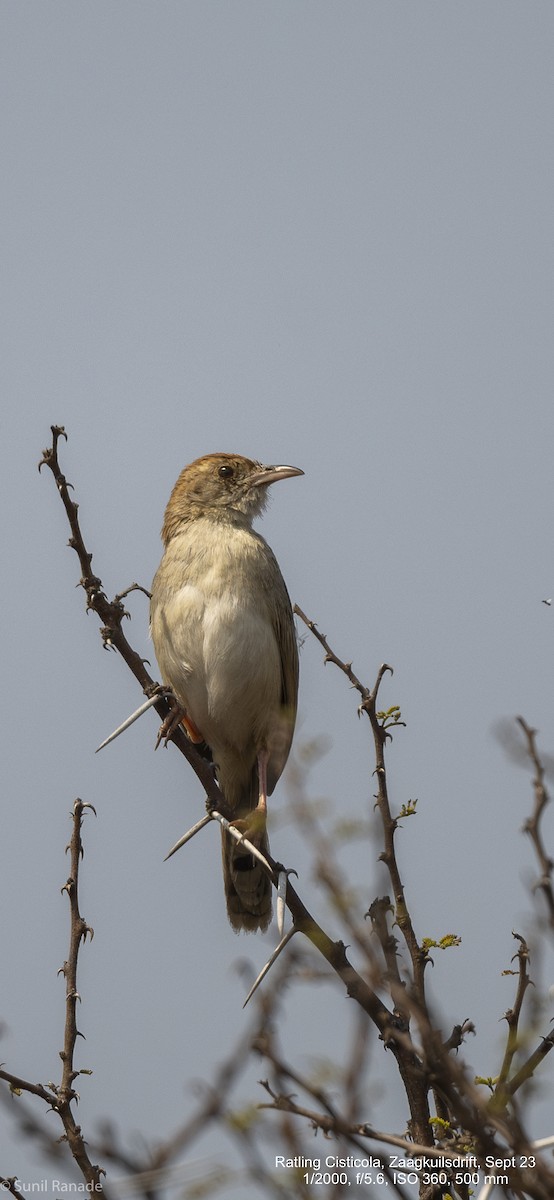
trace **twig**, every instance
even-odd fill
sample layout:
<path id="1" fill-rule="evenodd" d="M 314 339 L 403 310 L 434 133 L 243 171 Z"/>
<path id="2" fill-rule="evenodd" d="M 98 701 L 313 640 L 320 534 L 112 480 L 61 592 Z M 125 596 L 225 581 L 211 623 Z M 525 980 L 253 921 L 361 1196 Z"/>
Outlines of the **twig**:
<path id="1" fill-rule="evenodd" d="M 343 1121 L 334 1111 L 328 1100 L 319 1096 L 320 1100 L 328 1110 L 326 1114 L 299 1105 L 289 1096 L 274 1092 L 266 1080 L 259 1081 L 273 1100 L 272 1104 L 259 1105 L 260 1110 L 269 1109 L 288 1112 L 307 1119 L 315 1129 L 321 1129 L 326 1136 L 333 1136 L 351 1145 L 365 1156 L 368 1150 L 361 1139 L 366 1135 L 363 1127 L 351 1126 Z M 393 1175 L 387 1163 L 382 1160 L 380 1169 L 401 1200 L 408 1200 L 407 1194 L 397 1180 L 393 1180 Z M 308 1081 L 300 1081 L 293 1071 L 289 1076 L 291 1080 L 305 1087 Z M 410 1154 L 413 1153 L 412 1144 L 410 1144 Z M 282 1064 L 278 1064 L 279 1070 Z"/>
<path id="2" fill-rule="evenodd" d="M 362 698 L 361 709 L 368 711 L 367 707 L 370 701 L 371 694 L 369 689 L 361 682 L 352 670 L 352 663 L 342 661 L 334 652 L 329 645 L 325 635 L 321 634 L 316 625 L 303 611 L 296 603 L 293 608 L 294 613 L 301 619 L 325 651 L 325 663 L 330 662 L 337 666 L 347 677 L 353 688 L 357 690 Z M 384 664 L 381 670 L 382 674 L 393 669 Z M 377 686 L 381 683 L 379 678 Z"/>
<path id="3" fill-rule="evenodd" d="M 23 1078 L 8 1072 L 0 1067 L 0 1079 L 4 1080 L 8 1084 L 13 1095 L 17 1095 L 24 1092 L 37 1096 L 46 1102 L 50 1108 L 56 1109 L 56 1099 L 54 1090 L 47 1088 L 40 1084 L 33 1083 Z"/>
<path id="4" fill-rule="evenodd" d="M 93 806 L 77 798 L 73 807 L 73 834 L 69 845 L 71 860 L 69 878 L 61 891 L 66 891 L 69 899 L 71 919 L 69 956 L 61 969 L 66 982 L 66 1013 L 64 1043 L 60 1056 L 63 1065 L 61 1086 L 57 1094 L 56 1108 L 63 1123 L 67 1140 L 72 1156 L 79 1167 L 87 1183 L 94 1186 L 94 1193 L 102 1191 L 101 1178 L 105 1171 L 90 1162 L 81 1129 L 74 1119 L 72 1104 L 78 1097 L 73 1086 L 75 1079 L 81 1074 L 90 1073 L 74 1070 L 74 1054 L 77 1037 L 81 1036 L 77 1028 L 76 1011 L 77 1002 L 80 998 L 77 988 L 77 969 L 80 944 L 86 940 L 87 934 L 91 939 L 95 934 L 80 915 L 78 889 L 80 863 L 83 852 L 81 833 L 83 814 L 88 809 L 95 811 Z"/>
<path id="5" fill-rule="evenodd" d="M 19 1182 L 16 1176 L 7 1178 L 0 1178 L 0 1189 L 5 1192 L 11 1194 L 19 1200 L 20 1200 L 22 1188 L 18 1184 Z"/>
<path id="6" fill-rule="evenodd" d="M 401 929 L 411 956 L 414 973 L 414 988 L 419 1001 L 424 1001 L 424 971 L 426 963 L 426 955 L 418 943 L 407 907 L 395 853 L 394 838 L 398 824 L 398 818 L 392 818 L 388 796 L 384 750 L 390 734 L 390 727 L 402 724 L 398 709 L 391 710 L 387 713 L 377 713 L 377 703 L 380 686 L 386 673 L 392 673 L 392 669 L 386 662 L 380 666 L 373 690 L 363 684 L 352 670 L 352 663 L 343 661 L 331 648 L 326 637 L 320 633 L 315 623 L 309 619 L 299 606 L 295 604 L 294 611 L 307 626 L 325 650 L 325 662 L 331 662 L 338 667 L 362 697 L 358 712 L 364 711 L 368 715 L 373 731 L 376 754 L 376 774 L 378 782 L 378 794 L 376 798 L 383 824 L 385 846 L 380 857 L 387 867 L 393 887 L 395 899 L 395 921 Z M 389 945 L 383 947 L 387 955 L 390 943 L 387 930 L 387 941 Z"/>
<path id="7" fill-rule="evenodd" d="M 537 1048 L 529 1057 L 519 1070 L 508 1083 L 506 1090 L 512 1097 L 526 1081 L 532 1078 L 536 1070 L 545 1057 L 554 1047 L 554 1031 L 542 1039 L 540 1044 Z"/>
<path id="8" fill-rule="evenodd" d="M 496 1104 L 501 1108 L 505 1106 L 507 1100 L 512 1093 L 508 1082 L 514 1058 L 518 1048 L 518 1030 L 525 993 L 531 981 L 528 973 L 529 955 L 528 947 L 524 938 L 514 932 L 512 936 L 520 942 L 516 956 L 519 964 L 516 997 L 513 1007 L 506 1012 L 505 1017 L 508 1027 L 507 1041 L 503 1059 L 494 1093 L 495 1102 L 490 1105 L 496 1109 Z"/>
<path id="9" fill-rule="evenodd" d="M 81 829 L 83 814 L 86 809 L 95 809 L 78 798 L 73 805 L 73 831 L 69 847 L 71 854 L 70 875 L 62 890 L 67 892 L 70 904 L 70 940 L 68 957 L 60 971 L 64 976 L 66 983 L 66 1001 L 64 1043 L 60 1055 L 63 1066 L 60 1086 L 49 1084 L 47 1088 L 33 1083 L 2 1070 L 0 1076 L 9 1086 L 13 1094 L 24 1092 L 37 1096 L 45 1101 L 49 1108 L 58 1113 L 63 1126 L 66 1140 L 73 1159 L 90 1188 L 97 1195 L 106 1194 L 101 1180 L 106 1171 L 90 1162 L 81 1128 L 75 1121 L 72 1105 L 79 1098 L 73 1087 L 76 1077 L 90 1072 L 74 1070 L 74 1055 L 76 1040 L 79 1035 L 76 1019 L 76 1005 L 80 998 L 77 988 L 77 969 L 80 944 L 87 936 L 93 937 L 93 931 L 82 918 L 79 909 L 78 892 L 79 870 L 83 850 L 81 838 Z"/>
<path id="10" fill-rule="evenodd" d="M 58 444 L 61 437 L 68 438 L 62 426 L 52 426 L 52 446 L 44 451 L 39 467 L 47 466 L 52 473 L 68 518 L 71 531 L 69 545 L 77 554 L 81 569 L 80 584 L 86 593 L 86 608 L 96 613 L 103 624 L 100 631 L 104 646 L 118 651 L 141 686 L 147 698 L 159 691 L 160 685 L 154 681 L 146 669 L 144 661 L 130 645 L 122 630 L 122 620 L 126 614 L 122 604 L 117 598 L 110 602 L 104 592 L 101 579 L 91 572 L 92 554 L 86 549 L 78 518 L 78 506 L 70 496 L 70 486 L 61 470 L 58 457 Z M 214 779 L 210 764 L 200 755 L 181 728 L 177 727 L 170 735 L 172 741 L 191 765 L 215 807 L 226 812 L 224 800 Z M 162 721 L 171 713 L 171 707 L 164 695 L 160 694 L 154 706 Z"/>
<path id="11" fill-rule="evenodd" d="M 535 772 L 533 783 L 535 802 L 534 810 L 531 816 L 524 824 L 524 832 L 528 833 L 532 841 L 541 871 L 539 879 L 536 886 L 542 890 L 547 905 L 549 917 L 549 924 L 554 930 L 554 915 L 553 860 L 547 855 L 542 836 L 541 821 L 545 808 L 549 801 L 549 796 L 545 784 L 545 770 L 536 747 L 537 731 L 528 725 L 522 716 L 517 716 L 517 721 L 525 735 L 527 752 Z"/>
<path id="12" fill-rule="evenodd" d="M 249 1022 L 246 1034 L 218 1069 L 212 1084 L 205 1087 L 205 1092 L 194 1115 L 187 1120 L 160 1146 L 155 1149 L 144 1169 L 156 1171 L 165 1168 L 178 1154 L 182 1154 L 199 1135 L 204 1133 L 210 1122 L 218 1120 L 225 1116 L 230 1094 L 238 1078 L 249 1065 L 252 1048 L 267 1027 L 274 1019 L 282 991 L 290 976 L 290 958 L 282 959 L 274 973 L 272 990 L 267 993 L 258 993 L 257 1018 Z"/>
<path id="13" fill-rule="evenodd" d="M 359 711 L 365 711 L 369 717 L 374 739 L 378 787 L 377 802 L 384 830 L 384 849 L 380 857 L 387 867 L 394 892 L 395 904 L 394 918 L 402 932 L 411 957 L 413 972 L 413 996 L 418 1006 L 425 1010 L 424 973 L 427 957 L 417 940 L 406 903 L 395 852 L 394 839 L 399 820 L 392 817 L 388 796 L 385 760 L 385 744 L 390 735 L 389 724 L 400 724 L 400 714 L 397 708 L 384 714 L 377 713 L 377 702 L 380 686 L 385 674 L 393 671 L 389 665 L 381 664 L 373 690 L 363 685 L 352 669 L 352 663 L 342 661 L 331 648 L 326 637 L 319 632 L 314 622 L 296 605 L 294 611 L 307 626 L 325 650 L 325 662 L 332 662 L 342 671 L 361 696 Z M 410 1105 L 414 1136 L 423 1141 L 432 1140 L 427 1089 L 421 1078 L 421 1071 L 413 1052 L 409 1053 L 404 1046 L 396 1056 Z M 377 927 L 383 934 L 383 952 L 396 985 L 393 989 L 396 1025 L 405 1033 L 409 1032 L 410 1012 L 410 999 L 402 985 L 396 962 L 396 954 L 385 922 Z"/>

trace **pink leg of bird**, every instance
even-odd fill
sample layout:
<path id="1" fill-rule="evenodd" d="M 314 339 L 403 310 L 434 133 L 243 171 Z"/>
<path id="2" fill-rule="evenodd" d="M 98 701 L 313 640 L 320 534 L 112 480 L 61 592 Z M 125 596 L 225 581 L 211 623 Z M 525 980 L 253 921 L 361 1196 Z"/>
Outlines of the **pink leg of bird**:
<path id="1" fill-rule="evenodd" d="M 267 819 L 267 768 L 269 760 L 269 751 L 265 748 L 258 753 L 257 761 L 258 765 L 259 795 L 258 805 L 256 811 L 263 815 L 264 823 Z"/>

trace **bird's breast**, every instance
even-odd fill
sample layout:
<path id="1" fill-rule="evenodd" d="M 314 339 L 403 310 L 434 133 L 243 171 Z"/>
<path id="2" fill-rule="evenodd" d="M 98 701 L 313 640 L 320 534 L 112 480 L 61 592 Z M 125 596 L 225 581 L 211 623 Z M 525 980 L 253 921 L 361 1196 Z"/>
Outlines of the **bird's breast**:
<path id="1" fill-rule="evenodd" d="M 222 739 L 239 746 L 247 743 L 272 721 L 281 701 L 281 667 L 280 650 L 271 617 L 272 584 L 284 586 L 272 553 L 259 536 L 241 528 L 221 538 L 220 531 L 193 528 L 190 536 L 178 536 L 169 544 L 153 584 L 151 630 L 161 672 L 211 746 Z"/>

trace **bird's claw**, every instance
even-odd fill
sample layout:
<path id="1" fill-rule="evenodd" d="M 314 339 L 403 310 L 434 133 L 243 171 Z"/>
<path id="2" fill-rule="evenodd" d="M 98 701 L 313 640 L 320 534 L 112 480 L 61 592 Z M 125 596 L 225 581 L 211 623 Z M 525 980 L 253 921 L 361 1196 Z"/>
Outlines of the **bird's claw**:
<path id="1" fill-rule="evenodd" d="M 175 731 L 179 726 L 183 727 L 189 739 L 195 744 L 201 744 L 204 740 L 203 736 L 174 696 L 171 697 L 171 709 L 163 722 L 158 733 L 155 749 L 157 749 L 162 741 L 167 746 L 168 742 Z"/>
<path id="2" fill-rule="evenodd" d="M 249 841 L 257 845 L 262 841 L 265 835 L 267 826 L 267 812 L 265 806 L 259 805 L 243 818 L 237 818 L 229 823 L 245 838 Z"/>
<path id="3" fill-rule="evenodd" d="M 185 714 L 177 700 L 172 700 L 170 710 L 162 723 L 158 732 L 155 748 L 156 751 L 163 740 L 166 746 L 168 741 L 177 728 L 181 723 Z"/>

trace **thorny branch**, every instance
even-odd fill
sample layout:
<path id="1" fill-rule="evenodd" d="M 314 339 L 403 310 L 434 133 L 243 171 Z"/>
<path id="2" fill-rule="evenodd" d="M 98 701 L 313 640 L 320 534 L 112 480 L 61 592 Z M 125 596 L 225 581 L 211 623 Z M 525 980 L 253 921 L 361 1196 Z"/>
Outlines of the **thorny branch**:
<path id="1" fill-rule="evenodd" d="M 518 979 L 516 996 L 512 1008 L 506 1012 L 505 1017 L 508 1027 L 507 1042 L 503 1060 L 495 1088 L 495 1096 L 496 1104 L 500 1110 L 504 1107 L 512 1091 L 513 1081 L 508 1085 L 515 1055 L 518 1049 L 519 1041 L 518 1031 L 525 994 L 531 982 L 528 969 L 529 963 L 529 951 L 525 939 L 514 932 L 513 936 L 519 943 L 519 948 L 515 956 L 518 961 Z"/>
<path id="2" fill-rule="evenodd" d="M 73 829 L 69 847 L 71 854 L 70 875 L 62 890 L 68 894 L 70 905 L 70 940 L 68 957 L 61 970 L 66 982 L 66 1007 L 64 1045 L 60 1055 L 63 1066 L 60 1086 L 51 1083 L 46 1087 L 18 1077 L 0 1069 L 0 1078 L 8 1084 L 13 1095 L 24 1093 L 37 1096 L 47 1104 L 48 1108 L 58 1113 L 64 1129 L 64 1137 L 74 1161 L 79 1168 L 87 1184 L 96 1195 L 107 1194 L 101 1182 L 105 1171 L 90 1160 L 81 1128 L 76 1122 L 73 1108 L 79 1097 L 73 1086 L 77 1076 L 91 1072 L 74 1070 L 74 1054 L 77 1037 L 76 1006 L 80 998 L 77 988 L 77 970 L 80 945 L 88 936 L 93 937 L 93 931 L 82 918 L 79 908 L 78 891 L 80 861 L 82 856 L 81 828 L 84 811 L 93 807 L 77 798 L 72 811 Z"/>
<path id="3" fill-rule="evenodd" d="M 144 661 L 131 646 L 123 632 L 122 621 L 127 615 L 121 600 L 131 590 L 139 589 L 139 585 L 132 585 L 110 602 L 104 592 L 101 579 L 91 572 L 93 554 L 86 549 L 79 523 L 78 506 L 69 494 L 72 489 L 61 470 L 58 455 L 58 444 L 61 437 L 68 439 L 63 426 L 52 426 L 52 446 L 44 450 L 39 469 L 46 466 L 51 470 L 69 521 L 71 536 L 68 544 L 77 554 L 81 569 L 80 584 L 86 593 L 86 608 L 95 612 L 102 622 L 101 634 L 104 646 L 118 651 L 141 686 L 145 695 L 150 698 L 159 688 L 146 669 Z M 171 739 L 193 768 L 214 807 L 222 807 L 226 816 L 223 798 L 216 784 L 209 762 L 201 756 L 179 726 L 171 733 Z M 161 719 L 165 720 L 171 713 L 171 705 L 163 693 L 154 706 Z"/>
<path id="4" fill-rule="evenodd" d="M 95 1185 L 95 1190 L 98 1194 L 101 1177 L 105 1172 L 90 1163 L 80 1126 L 75 1121 L 72 1104 L 79 1099 L 73 1085 L 78 1076 L 90 1072 L 74 1070 L 74 1053 L 77 1038 L 79 1034 L 76 1017 L 77 1003 L 80 999 L 77 987 L 77 969 L 80 944 L 89 936 L 91 940 L 94 935 L 93 929 L 86 923 L 80 914 L 78 888 L 80 864 L 83 852 L 81 833 L 83 816 L 87 808 L 94 812 L 94 807 L 77 798 L 73 807 L 73 834 L 69 845 L 71 860 L 69 877 L 62 890 L 67 892 L 70 905 L 71 921 L 69 955 L 61 970 L 66 982 L 66 1012 L 64 1046 L 60 1054 L 63 1066 L 61 1086 L 56 1094 L 56 1108 L 63 1123 L 69 1148 L 87 1183 Z"/>
<path id="5" fill-rule="evenodd" d="M 412 999 L 421 1007 L 425 1006 L 424 975 L 427 955 L 418 944 L 407 907 L 395 853 L 394 838 L 399 819 L 392 817 L 389 803 L 385 763 L 385 745 L 389 735 L 386 721 L 376 709 L 380 685 L 385 674 L 393 670 L 386 664 L 381 665 L 373 691 L 363 685 L 352 669 L 352 664 L 342 661 L 331 648 L 327 640 L 299 606 L 295 605 L 294 611 L 307 626 L 325 650 L 325 662 L 331 662 L 338 667 L 361 696 L 360 711 L 366 712 L 370 721 L 375 747 L 378 793 L 376 799 L 383 825 L 385 847 L 380 857 L 387 867 L 395 896 L 394 920 L 403 933 L 412 961 L 413 972 Z M 387 976 L 394 1004 L 394 1014 L 397 1030 L 406 1035 L 409 1030 L 411 998 L 399 974 L 395 940 L 388 930 L 385 911 L 390 905 L 388 900 L 373 904 L 370 911 L 373 926 L 381 943 L 387 968 Z M 411 1132 L 416 1140 L 431 1144 L 432 1138 L 427 1090 L 423 1083 L 422 1066 L 412 1048 L 405 1045 L 397 1058 L 411 1111 Z"/>
<path id="6" fill-rule="evenodd" d="M 132 1163 L 128 1154 L 119 1145 L 109 1124 L 105 1123 L 100 1139 L 94 1139 L 95 1151 L 136 1177 L 137 1187 L 159 1190 L 171 1177 L 172 1165 L 178 1156 L 182 1156 L 211 1123 L 220 1122 L 229 1135 L 237 1139 L 250 1170 L 255 1169 L 258 1183 L 264 1185 L 271 1194 L 289 1198 L 291 1193 L 286 1186 L 282 1187 L 267 1170 L 262 1171 L 261 1161 L 253 1162 L 255 1143 L 258 1131 L 259 1106 L 244 1116 L 233 1112 L 230 1105 L 230 1094 L 238 1079 L 250 1064 L 252 1052 L 256 1052 L 259 1041 L 277 1021 L 283 995 L 297 971 L 301 972 L 304 956 L 293 948 L 286 962 L 281 959 L 274 972 L 272 989 L 258 993 L 255 1003 L 256 1013 L 245 1034 L 217 1070 L 213 1082 L 195 1088 L 200 1094 L 195 1110 L 167 1139 L 142 1155 L 140 1161 Z M 295 1152 L 292 1130 L 284 1130 L 284 1145 L 292 1144 L 291 1153 Z M 230 1180 L 229 1169 L 224 1168 L 224 1175 Z M 301 1189 L 302 1196 L 311 1194 Z M 293 1195 L 299 1194 L 295 1189 Z"/>
<path id="7" fill-rule="evenodd" d="M 542 890 L 547 905 L 550 927 L 554 930 L 554 916 L 553 861 L 546 852 L 542 835 L 541 822 L 544 811 L 549 801 L 549 797 L 545 782 L 545 770 L 536 746 L 537 731 L 528 725 L 520 715 L 517 720 L 525 736 L 527 753 L 535 772 L 533 783 L 535 802 L 534 810 L 530 818 L 525 822 L 524 830 L 531 838 L 541 871 L 536 887 Z"/>
<path id="8" fill-rule="evenodd" d="M 401 930 L 411 957 L 413 973 L 411 982 L 402 981 L 397 968 L 395 940 L 389 932 L 387 918 L 391 905 L 388 897 L 373 902 L 369 911 L 384 957 L 387 981 L 399 1020 L 396 1042 L 404 1045 L 405 1054 L 399 1065 L 411 1110 L 410 1137 L 427 1145 L 428 1137 L 424 1113 L 429 1113 L 427 1092 L 433 1090 L 437 1115 L 455 1142 L 457 1131 L 471 1135 L 472 1145 L 479 1157 L 499 1153 L 494 1148 L 496 1135 L 523 1154 L 528 1149 L 529 1143 L 514 1112 L 506 1112 L 506 1104 L 553 1046 L 554 1036 L 545 1039 L 520 1071 L 509 1080 L 509 1073 L 517 1044 L 517 1025 L 526 988 L 529 982 L 526 969 L 527 949 L 522 938 L 519 952 L 520 968 L 518 992 L 512 1015 L 506 1014 L 516 1033 L 509 1041 L 503 1067 L 502 1085 L 491 1103 L 486 1104 L 461 1065 L 454 1060 L 451 1052 L 463 1039 L 463 1029 L 472 1030 L 471 1022 L 460 1025 L 460 1038 L 452 1037 L 445 1042 L 433 1024 L 424 990 L 424 970 L 429 961 L 427 949 L 418 943 L 407 908 L 393 841 L 399 819 L 392 816 L 388 799 L 384 753 L 390 725 L 401 724 L 397 707 L 383 713 L 377 711 L 377 697 L 382 677 L 392 669 L 383 663 L 373 691 L 362 684 L 349 662 L 342 661 L 306 614 L 296 604 L 294 612 L 307 626 L 325 650 L 325 662 L 331 662 L 338 667 L 362 697 L 358 712 L 367 712 L 374 737 L 378 786 L 377 804 L 383 824 L 385 848 L 380 857 L 388 869 L 395 899 L 394 920 Z M 526 1195 L 546 1198 L 554 1186 L 554 1174 L 541 1164 L 539 1171 L 515 1173 L 510 1185 Z M 534 759 L 537 770 L 536 791 L 540 802 L 539 816 L 545 801 L 540 765 Z M 414 1045 L 410 1032 L 411 1018 L 417 1022 L 421 1041 L 419 1048 Z M 332 876 L 328 874 L 326 882 L 333 888 Z M 503 1095 L 504 1103 L 499 1105 L 498 1095 Z"/>
<path id="9" fill-rule="evenodd" d="M 39 467 L 46 465 L 52 472 L 71 527 L 70 546 L 77 552 L 82 573 L 80 582 L 87 596 L 87 610 L 95 611 L 103 623 L 101 634 L 104 644 L 118 651 L 148 696 L 153 695 L 159 687 L 146 670 L 143 660 L 132 648 L 122 631 L 122 620 L 126 614 L 119 597 L 110 602 L 104 593 L 101 579 L 91 572 L 92 555 L 85 546 L 78 517 L 78 506 L 70 495 L 68 483 L 61 470 L 58 455 L 58 444 L 61 437 L 68 438 L 62 426 L 52 426 L 52 446 L 44 451 Z M 337 973 L 345 985 L 349 996 L 355 999 L 373 1019 L 382 1035 L 388 1042 L 394 1042 L 395 1018 L 349 962 L 344 945 L 330 939 L 302 902 L 289 880 L 287 884 L 286 902 L 296 928 L 305 934 Z M 177 728 L 170 736 L 179 750 L 187 759 L 206 792 L 211 805 L 226 816 L 228 812 L 224 799 L 216 783 L 210 764 L 198 753 L 181 728 Z M 153 707 L 164 720 L 170 712 L 170 706 L 165 696 L 161 696 Z M 272 869 L 272 881 L 277 888 L 280 864 L 268 856 L 268 861 Z"/>
<path id="10" fill-rule="evenodd" d="M 386 663 L 380 667 L 375 685 L 372 690 L 363 685 L 353 670 L 351 662 L 343 662 L 331 648 L 325 636 L 321 634 L 314 622 L 309 619 L 299 606 L 295 605 L 294 612 L 307 626 L 325 650 L 325 662 L 331 662 L 338 667 L 362 697 L 358 712 L 365 712 L 369 718 L 374 739 L 376 758 L 375 772 L 378 783 L 378 792 L 376 798 L 382 821 L 384 833 L 384 849 L 380 857 L 387 867 L 394 893 L 395 903 L 394 920 L 402 932 L 411 958 L 413 970 L 413 989 L 416 1001 L 421 1004 L 425 1003 L 424 977 L 427 955 L 417 941 L 405 899 L 404 890 L 396 859 L 394 840 L 399 821 L 398 817 L 392 817 L 388 795 L 384 752 L 387 741 L 390 737 L 390 725 L 401 725 L 397 709 L 391 723 L 386 718 L 390 715 L 377 712 L 377 703 L 380 686 L 386 672 L 392 673 L 392 668 Z M 391 942 L 388 933 L 386 948 L 389 970 L 396 976 L 395 1001 L 401 1014 L 404 1006 L 403 987 L 395 960 L 395 954 L 390 955 Z"/>
<path id="11" fill-rule="evenodd" d="M 16 1197 L 20 1200 L 20 1191 L 17 1185 L 17 1177 L 4 1178 L 0 1177 L 0 1188 L 4 1191 Z"/>
<path id="12" fill-rule="evenodd" d="M 374 1023 L 386 1048 L 394 1053 L 406 1089 L 411 1115 L 406 1145 L 426 1147 L 432 1154 L 435 1139 L 431 1122 L 428 1095 L 433 1090 L 443 1130 L 437 1137 L 441 1149 L 453 1151 L 467 1143 L 481 1159 L 485 1153 L 502 1154 L 506 1146 L 528 1151 L 529 1143 L 509 1105 L 509 1099 L 552 1047 L 552 1039 L 547 1039 L 510 1080 L 513 1055 L 507 1048 L 502 1074 L 503 1103 L 501 1111 L 486 1103 L 452 1053 L 459 1046 L 470 1023 L 462 1023 L 445 1042 L 431 1020 L 424 987 L 424 971 L 429 960 L 426 947 L 418 943 L 404 897 L 404 891 L 396 859 L 394 840 L 400 818 L 392 816 L 387 790 L 384 750 L 392 726 L 402 724 L 398 710 L 378 713 L 377 700 L 382 678 L 392 668 L 381 666 L 373 691 L 363 685 L 354 673 L 351 664 L 341 661 L 312 621 L 297 607 L 296 614 L 304 621 L 325 650 L 325 661 L 334 662 L 361 696 L 359 712 L 366 712 L 371 724 L 376 750 L 377 802 L 384 830 L 384 848 L 381 856 L 389 872 L 394 900 L 392 911 L 411 957 L 412 977 L 401 978 L 395 940 L 388 926 L 390 903 L 388 898 L 373 902 L 370 912 L 374 932 L 387 968 L 377 987 L 387 984 L 394 1006 L 391 1011 L 348 960 L 343 942 L 333 942 L 308 911 L 288 880 L 286 900 L 296 930 L 303 932 L 341 978 L 349 994 Z M 61 426 L 52 426 L 52 446 L 45 451 L 40 466 L 47 465 L 52 472 L 71 527 L 70 546 L 77 552 L 81 568 L 81 584 L 87 596 L 87 608 L 98 613 L 104 646 L 117 649 L 148 697 L 156 695 L 156 712 L 165 720 L 170 705 L 146 670 L 144 662 L 131 647 L 122 630 L 124 592 L 109 601 L 91 567 L 92 556 L 85 547 L 78 520 L 78 511 L 58 461 L 58 441 L 67 435 Z M 62 1089 L 52 1091 L 3 1072 L 0 1076 L 16 1090 L 30 1091 L 56 1109 L 61 1095 L 69 1109 L 74 1098 L 72 1056 L 77 1033 L 75 1021 L 76 981 L 71 978 L 72 1011 L 67 1010 Z M 225 814 L 225 804 L 213 776 L 211 765 L 201 756 L 180 728 L 171 738 L 189 762 L 203 786 L 211 805 Z M 519 1194 L 546 1200 L 553 1194 L 554 1178 L 541 1162 L 533 1172 L 513 1172 L 510 1186 Z M 339 1137 L 380 1137 L 369 1125 L 355 1125 L 351 1111 L 347 1119 L 324 1104 L 328 1118 L 336 1123 L 328 1131 Z M 551 874 L 552 864 L 545 855 L 541 861 L 552 901 Z M 433 1200 L 443 1192 L 421 1187 L 420 1196 Z M 518 1020 L 525 987 L 521 986 L 514 1007 Z M 272 1060 L 263 1035 L 258 1041 L 259 1050 Z M 279 864 L 270 859 L 273 882 L 277 884 Z M 412 1020 L 418 1025 L 419 1043 L 414 1042 L 410 1028 Z M 536 783 L 536 793 L 543 797 L 536 813 L 537 825 L 545 800 Z M 177 1139 L 182 1147 L 189 1139 L 184 1127 Z M 283 1063 L 274 1064 L 278 1075 L 284 1073 Z M 325 1113 L 320 1113 L 318 1124 L 324 1129 Z M 463 1187 L 455 1193 L 464 1198 L 467 1192 Z M 537 779 L 543 784 L 537 760 Z M 278 1108 L 285 1107 L 279 1093 Z"/>

